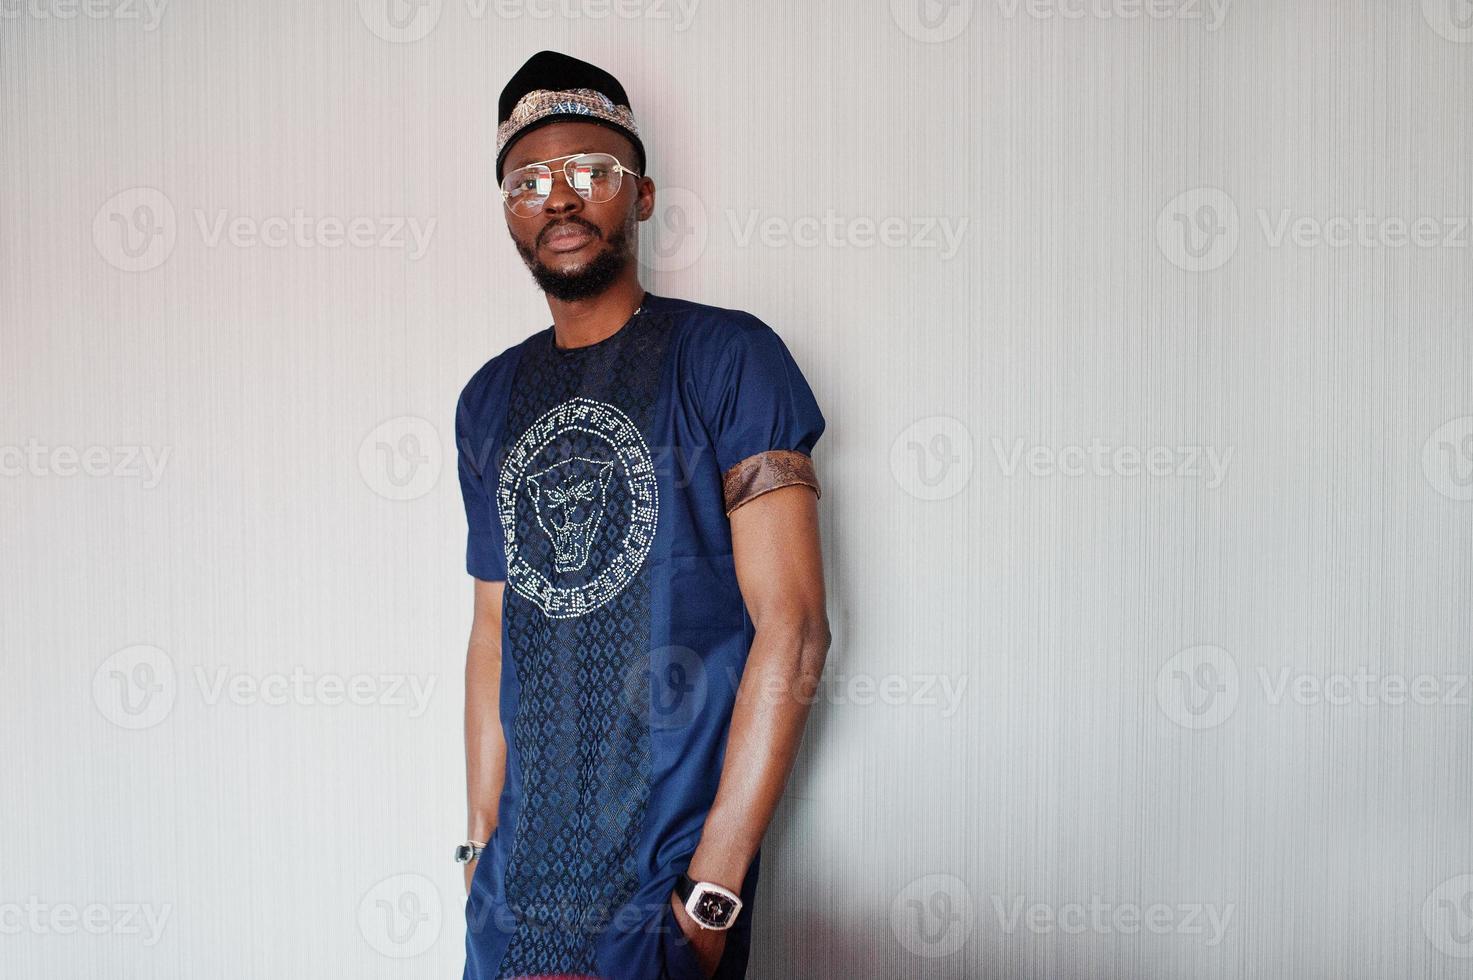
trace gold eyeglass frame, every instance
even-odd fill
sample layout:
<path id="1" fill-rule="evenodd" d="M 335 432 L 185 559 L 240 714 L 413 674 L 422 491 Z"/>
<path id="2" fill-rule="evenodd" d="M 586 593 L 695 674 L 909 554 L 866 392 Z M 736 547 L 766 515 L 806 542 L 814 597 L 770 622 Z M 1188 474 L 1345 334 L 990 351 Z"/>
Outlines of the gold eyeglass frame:
<path id="1" fill-rule="evenodd" d="M 606 201 L 595 202 L 575 185 L 571 168 L 574 160 L 580 157 L 598 155 L 614 160 L 614 172 L 620 175 L 620 186 L 608 200 L 612 200 L 622 188 L 622 179 L 625 174 L 638 178 L 642 175 L 625 166 L 614 154 L 603 151 L 580 151 L 580 152 L 524 164 L 514 169 L 503 178 L 501 190 L 504 206 L 519 216 L 532 217 L 541 211 L 550 195 L 542 196 L 542 202 L 536 209 L 525 215 L 515 211 L 510 203 L 510 194 L 505 187 L 506 180 L 519 171 L 530 167 L 543 166 L 559 160 L 566 161 L 560 169 L 547 168 L 554 179 L 557 173 L 561 172 L 569 186 L 583 199 L 592 203 L 607 203 Z"/>

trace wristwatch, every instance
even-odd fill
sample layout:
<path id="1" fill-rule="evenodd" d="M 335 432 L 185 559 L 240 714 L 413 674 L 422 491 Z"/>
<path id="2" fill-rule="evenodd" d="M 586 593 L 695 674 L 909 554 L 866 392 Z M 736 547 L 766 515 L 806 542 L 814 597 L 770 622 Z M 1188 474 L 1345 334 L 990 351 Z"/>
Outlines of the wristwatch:
<path id="1" fill-rule="evenodd" d="M 718 930 L 729 929 L 734 923 L 742 907 L 742 902 L 738 895 L 724 887 L 711 882 L 693 880 L 683 871 L 676 881 L 675 893 L 681 899 L 687 912 L 698 925 L 705 929 Z"/>
<path id="2" fill-rule="evenodd" d="M 455 860 L 459 863 L 467 863 L 478 858 L 487 844 L 481 842 L 469 840 L 457 846 L 455 850 Z"/>

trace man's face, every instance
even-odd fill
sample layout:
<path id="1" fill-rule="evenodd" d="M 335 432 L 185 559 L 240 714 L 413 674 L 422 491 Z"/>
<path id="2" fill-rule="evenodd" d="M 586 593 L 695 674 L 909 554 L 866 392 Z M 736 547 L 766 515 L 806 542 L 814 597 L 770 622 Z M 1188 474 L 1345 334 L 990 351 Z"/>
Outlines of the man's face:
<path id="1" fill-rule="evenodd" d="M 539 286 L 552 297 L 569 302 L 598 295 L 614 283 L 636 257 L 638 221 L 647 220 L 653 208 L 653 181 L 625 174 L 618 193 L 608 202 L 592 203 L 581 197 L 568 183 L 561 169 L 564 160 L 554 160 L 552 189 L 540 213 L 525 217 L 503 207 L 512 240 Z M 586 122 L 558 122 L 541 127 L 515 140 L 505 160 L 503 176 L 527 164 L 546 161 L 573 153 L 601 151 L 611 154 L 627 167 L 636 168 L 639 161 L 629 140 L 606 127 Z"/>

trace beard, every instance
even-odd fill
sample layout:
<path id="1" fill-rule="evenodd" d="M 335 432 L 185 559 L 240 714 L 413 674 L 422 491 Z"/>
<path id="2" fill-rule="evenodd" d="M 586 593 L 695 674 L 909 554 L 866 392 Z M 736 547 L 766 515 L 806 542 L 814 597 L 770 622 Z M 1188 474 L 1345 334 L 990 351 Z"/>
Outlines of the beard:
<path id="1" fill-rule="evenodd" d="M 549 296 L 562 301 L 578 301 L 601 294 L 617 281 L 633 257 L 633 250 L 630 244 L 635 230 L 636 217 L 632 208 L 622 227 L 607 239 L 607 247 L 600 250 L 592 260 L 572 271 L 564 271 L 551 268 L 537 257 L 536 249 L 519 241 L 515 242 L 516 247 L 537 284 Z M 597 240 L 602 236 L 596 226 L 575 217 L 564 223 L 575 224 L 590 232 Z"/>

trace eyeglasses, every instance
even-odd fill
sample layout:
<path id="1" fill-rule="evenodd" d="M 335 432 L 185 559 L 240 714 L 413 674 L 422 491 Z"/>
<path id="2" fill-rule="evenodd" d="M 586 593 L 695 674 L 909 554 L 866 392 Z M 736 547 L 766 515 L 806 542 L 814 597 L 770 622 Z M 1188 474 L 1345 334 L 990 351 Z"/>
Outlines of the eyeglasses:
<path id="1" fill-rule="evenodd" d="M 639 178 L 639 174 L 625 167 L 611 154 L 600 152 L 582 152 L 525 165 L 507 174 L 502 182 L 502 194 L 505 205 L 514 213 L 523 216 L 531 216 L 541 211 L 552 190 L 555 170 L 546 165 L 561 160 L 565 161 L 561 169 L 569 185 L 583 198 L 592 203 L 605 203 L 619 193 L 624 173 Z"/>

